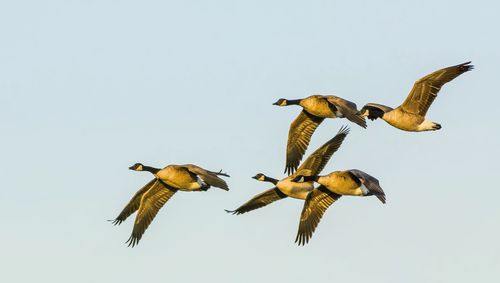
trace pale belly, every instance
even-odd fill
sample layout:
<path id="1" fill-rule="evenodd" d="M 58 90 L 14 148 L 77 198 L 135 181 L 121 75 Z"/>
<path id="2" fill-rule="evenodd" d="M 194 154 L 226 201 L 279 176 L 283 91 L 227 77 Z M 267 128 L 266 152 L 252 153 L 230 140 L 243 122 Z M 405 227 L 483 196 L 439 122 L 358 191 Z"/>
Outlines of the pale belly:
<path id="1" fill-rule="evenodd" d="M 293 182 L 289 180 L 285 180 L 278 182 L 277 187 L 281 191 L 288 196 L 293 198 L 300 199 L 305 199 L 310 192 L 314 189 L 314 185 L 313 182 Z"/>
<path id="2" fill-rule="evenodd" d="M 415 114 L 411 114 L 403 111 L 398 108 L 385 114 L 383 118 L 386 122 L 395 127 L 402 130 L 409 131 L 421 131 L 419 125 L 424 121 L 424 117 Z"/>
<path id="3" fill-rule="evenodd" d="M 340 188 L 340 189 L 337 187 L 328 187 L 329 190 L 337 194 L 342 195 L 360 196 L 364 196 L 363 191 L 361 187 L 351 188 Z"/>

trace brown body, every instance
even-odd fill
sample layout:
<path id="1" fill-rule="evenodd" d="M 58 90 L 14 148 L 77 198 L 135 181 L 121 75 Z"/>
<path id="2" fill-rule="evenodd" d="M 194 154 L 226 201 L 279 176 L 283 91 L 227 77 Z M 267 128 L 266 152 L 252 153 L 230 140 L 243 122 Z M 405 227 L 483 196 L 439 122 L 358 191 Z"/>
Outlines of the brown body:
<path id="1" fill-rule="evenodd" d="M 335 171 L 327 175 L 320 177 L 317 182 L 327 188 L 331 191 L 337 194 L 341 195 L 364 196 L 369 192 L 366 188 L 362 188 L 362 184 L 357 178 L 353 178 L 352 174 L 347 171 Z"/>
<path id="2" fill-rule="evenodd" d="M 339 117 L 340 118 L 344 116 L 337 110 L 335 112 L 333 106 L 328 100 L 326 96 L 318 95 L 313 95 L 306 98 L 300 100 L 299 105 L 303 107 L 305 111 L 315 116 L 323 118 L 335 118 Z"/>

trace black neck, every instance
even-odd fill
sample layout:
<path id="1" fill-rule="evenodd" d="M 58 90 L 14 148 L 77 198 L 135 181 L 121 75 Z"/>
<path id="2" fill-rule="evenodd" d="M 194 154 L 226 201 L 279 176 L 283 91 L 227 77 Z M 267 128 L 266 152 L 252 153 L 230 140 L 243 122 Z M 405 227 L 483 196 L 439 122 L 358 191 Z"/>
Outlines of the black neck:
<path id="1" fill-rule="evenodd" d="M 160 169 L 148 166 L 143 166 L 143 170 L 146 171 L 153 173 L 151 174 L 156 174 L 159 170 L 160 172 Z"/>
<path id="2" fill-rule="evenodd" d="M 275 186 L 278 182 L 278 180 L 276 179 L 265 176 L 264 177 L 264 181 L 273 183 Z"/>
<path id="3" fill-rule="evenodd" d="M 307 182 L 313 181 L 317 182 L 319 177 L 320 176 L 304 176 L 304 181 Z"/>
<path id="4" fill-rule="evenodd" d="M 299 105 L 301 100 L 302 99 L 297 99 L 293 100 L 287 100 L 287 105 Z"/>

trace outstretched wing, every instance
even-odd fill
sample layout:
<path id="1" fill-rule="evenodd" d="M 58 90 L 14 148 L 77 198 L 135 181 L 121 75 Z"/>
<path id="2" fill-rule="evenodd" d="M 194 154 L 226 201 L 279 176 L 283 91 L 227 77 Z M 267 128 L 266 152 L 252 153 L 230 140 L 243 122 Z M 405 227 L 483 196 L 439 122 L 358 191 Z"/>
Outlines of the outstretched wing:
<path id="1" fill-rule="evenodd" d="M 155 183 L 156 179 L 153 179 L 144 186 L 138 191 L 136 193 L 121 212 L 114 220 L 110 220 L 115 225 L 119 225 L 124 221 L 133 213 L 138 209 L 140 205 L 140 201 L 144 193 L 149 190 L 154 183 Z"/>
<path id="2" fill-rule="evenodd" d="M 295 242 L 299 245 L 305 245 L 310 239 L 321 219 L 328 207 L 341 197 L 341 195 L 336 194 L 330 191 L 326 188 L 321 185 L 309 193 L 305 201 L 303 209 L 301 214 L 299 226 Z"/>
<path id="3" fill-rule="evenodd" d="M 132 233 L 130 237 L 127 241 L 128 245 L 134 247 L 141 240 L 142 236 L 158 212 L 162 207 L 173 195 L 176 191 L 178 190 L 170 186 L 169 186 L 160 180 L 156 179 L 156 181 L 147 192 L 143 194 L 135 221 Z"/>
<path id="4" fill-rule="evenodd" d="M 287 146 L 286 157 L 286 165 L 285 172 L 289 175 L 293 173 L 297 169 L 308 146 L 312 135 L 316 129 L 319 125 L 324 119 L 313 115 L 303 110 L 295 120 L 291 123 L 289 130 Z"/>
<path id="5" fill-rule="evenodd" d="M 205 181 L 208 184 L 212 186 L 220 188 L 225 190 L 229 190 L 228 186 L 225 180 L 221 179 L 218 175 L 229 177 L 227 174 L 219 172 L 220 173 L 210 171 L 202 168 L 198 166 L 191 164 L 187 164 L 185 165 L 181 165 L 191 172 L 191 173 L 195 174 Z"/>
<path id="6" fill-rule="evenodd" d="M 226 212 L 238 215 L 266 206 L 269 204 L 281 199 L 288 197 L 278 189 L 275 187 L 255 196 L 251 199 L 239 207 L 235 210 L 231 211 L 226 209 Z"/>
<path id="7" fill-rule="evenodd" d="M 314 152 L 307 158 L 293 175 L 300 175 L 307 176 L 316 175 L 320 173 L 326 165 L 330 159 L 334 152 L 338 150 L 350 130 L 347 126 L 342 126 L 337 135 L 328 141 Z"/>
<path id="8" fill-rule="evenodd" d="M 352 102 L 336 96 L 330 95 L 331 96 L 326 96 L 327 99 L 330 104 L 334 105 L 341 114 L 346 118 L 352 122 L 355 123 L 364 128 L 368 127 L 367 126 L 365 119 L 362 115 L 358 112 L 356 104 Z"/>
<path id="9" fill-rule="evenodd" d="M 436 97 L 442 86 L 446 83 L 454 79 L 463 73 L 473 69 L 473 65 L 468 65 L 472 62 L 466 62 L 458 65 L 445 68 L 434 72 L 416 81 L 408 96 L 401 106 L 404 111 L 418 115 L 425 116 L 430 106 Z"/>

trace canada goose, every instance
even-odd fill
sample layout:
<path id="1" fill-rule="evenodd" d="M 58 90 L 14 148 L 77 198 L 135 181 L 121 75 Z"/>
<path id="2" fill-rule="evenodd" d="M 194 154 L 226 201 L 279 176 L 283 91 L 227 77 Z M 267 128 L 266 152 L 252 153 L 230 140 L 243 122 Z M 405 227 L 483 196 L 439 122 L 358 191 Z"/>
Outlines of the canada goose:
<path id="1" fill-rule="evenodd" d="M 425 118 L 426 113 L 443 85 L 459 76 L 463 73 L 471 70 L 475 67 L 468 62 L 445 68 L 434 72 L 416 81 L 406 100 L 401 105 L 394 109 L 390 107 L 378 104 L 370 103 L 365 105 L 360 112 L 363 116 L 373 121 L 378 118 L 382 119 L 392 126 L 402 130 L 419 132 L 424 131 L 431 131 L 441 129 L 441 125 Z"/>
<path id="2" fill-rule="evenodd" d="M 366 122 L 364 117 L 359 114 L 355 103 L 332 95 L 327 96 L 319 95 L 314 95 L 301 99 L 290 100 L 282 98 L 272 104 L 279 106 L 300 105 L 303 109 L 297 118 L 291 124 L 289 130 L 286 154 L 286 163 L 285 172 L 289 175 L 295 171 L 300 163 L 310 141 L 312 135 L 321 122 L 326 118 L 346 118 L 364 128 L 366 128 Z"/>
<path id="3" fill-rule="evenodd" d="M 304 176 L 304 181 L 308 181 L 313 180 L 321 185 L 309 193 L 305 201 L 300 220 L 298 231 L 295 242 L 299 245 L 305 245 L 310 239 L 326 209 L 343 195 L 360 196 L 366 196 L 375 195 L 382 203 L 386 203 L 385 195 L 377 179 L 366 173 L 355 169 L 343 171 L 336 171 L 324 176 Z"/>
<path id="4" fill-rule="evenodd" d="M 274 187 L 255 196 L 235 210 L 226 210 L 226 212 L 234 214 L 242 214 L 265 206 L 278 200 L 288 197 L 299 199 L 305 199 L 314 187 L 312 180 L 304 183 L 303 176 L 308 176 L 315 175 L 321 172 L 331 157 L 338 149 L 349 132 L 349 127 L 342 127 L 339 131 L 336 136 L 331 139 L 313 153 L 304 161 L 295 174 L 289 176 L 281 180 L 268 177 L 261 173 L 257 174 L 253 178 L 260 181 L 273 183 Z"/>
<path id="5" fill-rule="evenodd" d="M 178 190 L 183 191 L 206 191 L 212 186 L 228 190 L 227 182 L 217 176 L 230 176 L 221 172 L 212 172 L 192 164 L 180 165 L 169 165 L 161 169 L 144 165 L 139 162 L 128 168 L 131 170 L 151 172 L 155 177 L 137 192 L 117 217 L 112 221 L 114 225 L 119 225 L 134 212 L 138 211 L 131 236 L 127 241 L 128 245 L 134 247 L 141 239 L 143 234 L 161 208 Z"/>

